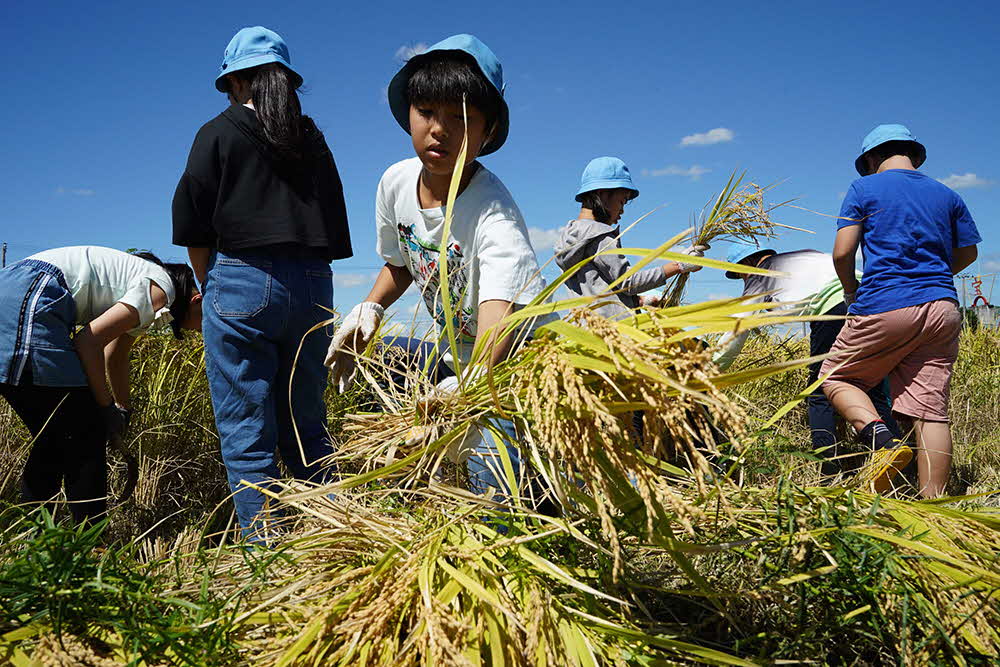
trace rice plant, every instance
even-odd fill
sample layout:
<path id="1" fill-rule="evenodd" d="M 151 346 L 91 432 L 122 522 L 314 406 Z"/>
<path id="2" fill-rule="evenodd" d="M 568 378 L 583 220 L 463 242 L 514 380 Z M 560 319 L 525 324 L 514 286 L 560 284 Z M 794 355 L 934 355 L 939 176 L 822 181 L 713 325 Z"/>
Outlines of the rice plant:
<path id="1" fill-rule="evenodd" d="M 702 211 L 695 220 L 690 238 L 692 245 L 710 246 L 717 241 L 734 241 L 757 244 L 760 239 L 774 238 L 779 228 L 801 231 L 806 231 L 772 221 L 772 213 L 789 202 L 773 204 L 766 203 L 765 196 L 774 186 L 762 187 L 752 182 L 744 183 L 745 173 L 738 174 L 734 171 L 726 185 Z M 686 273 L 675 277 L 665 291 L 664 302 L 667 306 L 680 304 L 690 275 Z"/>

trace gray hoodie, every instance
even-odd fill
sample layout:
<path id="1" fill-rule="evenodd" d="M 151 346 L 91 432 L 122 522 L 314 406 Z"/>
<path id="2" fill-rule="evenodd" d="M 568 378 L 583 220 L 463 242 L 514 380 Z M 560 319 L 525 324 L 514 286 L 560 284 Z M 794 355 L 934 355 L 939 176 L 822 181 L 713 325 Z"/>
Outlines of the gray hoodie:
<path id="1" fill-rule="evenodd" d="M 568 279 L 566 285 L 575 294 L 583 296 L 605 296 L 596 312 L 606 317 L 615 318 L 633 314 L 634 310 L 639 307 L 639 293 L 664 285 L 666 281 L 661 267 L 648 268 L 638 272 L 615 287 L 616 294 L 609 294 L 609 285 L 630 269 L 630 262 L 622 255 L 613 254 L 594 256 L 599 252 L 623 247 L 618 239 L 619 228 L 593 220 L 579 219 L 570 222 L 562 230 L 555 251 L 556 264 L 565 271 L 584 260 L 590 258 L 589 262 Z"/>

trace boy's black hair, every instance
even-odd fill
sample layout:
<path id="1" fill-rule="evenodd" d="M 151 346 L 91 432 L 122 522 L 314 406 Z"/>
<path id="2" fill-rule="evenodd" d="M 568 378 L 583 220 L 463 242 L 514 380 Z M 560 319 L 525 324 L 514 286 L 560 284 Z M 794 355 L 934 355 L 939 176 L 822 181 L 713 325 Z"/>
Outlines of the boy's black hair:
<path id="1" fill-rule="evenodd" d="M 169 311 L 172 317 L 171 326 L 174 336 L 179 340 L 183 339 L 181 325 L 186 319 L 190 308 L 191 294 L 197 290 L 193 270 L 186 263 L 165 263 L 152 253 L 147 251 L 133 253 L 137 257 L 152 262 L 165 269 L 170 277 L 173 284 L 175 295 L 174 301 L 169 307 Z"/>
<path id="2" fill-rule="evenodd" d="M 600 195 L 603 190 L 591 190 L 580 195 L 580 203 L 582 207 L 591 210 L 595 220 L 604 223 L 608 223 L 610 219 L 610 215 Z"/>
<path id="3" fill-rule="evenodd" d="M 920 161 L 920 152 L 912 141 L 899 140 L 897 141 L 888 141 L 870 150 L 868 154 L 874 158 L 877 165 L 894 156 L 898 155 L 907 156 L 916 167 Z"/>
<path id="4" fill-rule="evenodd" d="M 466 102 L 477 109 L 485 116 L 487 129 L 493 128 L 499 119 L 501 111 L 499 94 L 481 72 L 473 58 L 459 52 L 434 52 L 417 58 L 413 63 L 407 86 L 407 101 L 411 104 L 418 105 L 424 103 L 456 104 L 461 105 L 464 93 Z"/>

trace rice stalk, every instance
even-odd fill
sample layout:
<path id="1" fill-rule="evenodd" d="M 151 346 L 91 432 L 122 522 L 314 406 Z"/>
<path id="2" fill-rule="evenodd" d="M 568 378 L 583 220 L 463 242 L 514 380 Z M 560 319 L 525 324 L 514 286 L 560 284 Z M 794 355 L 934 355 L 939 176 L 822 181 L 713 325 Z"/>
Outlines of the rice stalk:
<path id="1" fill-rule="evenodd" d="M 717 241 L 737 241 L 747 243 L 757 243 L 762 238 L 774 238 L 778 227 L 796 229 L 773 222 L 771 216 L 773 211 L 788 203 L 766 204 L 763 196 L 774 186 L 762 187 L 752 182 L 744 184 L 745 172 L 738 175 L 734 171 L 723 190 L 703 210 L 694 223 L 694 230 L 691 236 L 691 245 L 701 245 L 710 246 Z M 680 305 L 690 275 L 686 273 L 675 277 L 664 293 L 664 304 L 668 306 Z"/>
<path id="2" fill-rule="evenodd" d="M 528 665 L 633 664 L 653 657 L 697 659 L 713 664 L 749 664 L 737 657 L 669 637 L 643 632 L 631 619 L 630 604 L 588 584 L 598 573 L 561 566 L 541 553 L 552 540 L 573 538 L 571 528 L 550 523 L 544 531 L 507 537 L 479 519 L 491 512 L 461 496 L 432 488 L 424 492 L 424 501 L 402 511 L 392 509 L 395 491 L 348 493 L 331 498 L 323 490 L 303 491 L 288 486 L 281 494 L 283 502 L 308 514 L 306 533 L 286 550 L 296 563 L 280 592 L 256 608 L 248 623 L 272 623 L 283 618 L 282 629 L 255 646 L 256 663 L 267 665 Z"/>

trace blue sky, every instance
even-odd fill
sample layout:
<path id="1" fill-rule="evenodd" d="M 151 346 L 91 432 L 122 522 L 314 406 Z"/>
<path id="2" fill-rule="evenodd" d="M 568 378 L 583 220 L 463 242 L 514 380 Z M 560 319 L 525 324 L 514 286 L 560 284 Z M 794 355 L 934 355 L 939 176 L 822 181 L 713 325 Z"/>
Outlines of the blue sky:
<path id="1" fill-rule="evenodd" d="M 994 221 L 1000 213 L 1000 135 L 996 123 L 1000 86 L 995 67 L 1000 11 L 995 2 L 824 3 L 660 2 L 618 4 L 589 2 L 413 3 L 104 2 L 6 3 L 1 10 L 7 55 L 0 66 L 7 91 L 0 113 L 4 136 L 5 177 L 0 182 L 0 239 L 9 243 L 8 262 L 49 247 L 77 244 L 151 248 L 166 258 L 184 258 L 184 250 L 170 246 L 170 201 L 196 130 L 227 105 L 212 85 L 226 44 L 239 27 L 260 24 L 276 30 L 289 42 L 293 63 L 309 86 L 302 105 L 326 133 L 344 180 L 355 248 L 355 258 L 337 263 L 336 304 L 347 309 L 363 297 L 380 263 L 374 253 L 373 202 L 377 181 L 387 165 L 413 155 L 409 140 L 392 120 L 383 92 L 407 51 L 458 32 L 473 32 L 491 46 L 503 63 L 512 120 L 510 138 L 502 151 L 483 160 L 513 192 L 532 230 L 541 262 L 548 260 L 555 231 L 578 212 L 573 197 L 581 169 L 592 156 L 619 155 L 629 164 L 642 195 L 626 212 L 632 216 L 667 205 L 629 233 L 625 245 L 653 247 L 683 228 L 735 168 L 759 183 L 782 182 L 773 195 L 826 215 L 836 215 L 863 135 L 880 122 L 905 122 L 929 149 L 924 171 L 955 186 L 966 200 L 984 237 L 978 271 L 1000 271 L 1000 234 Z M 780 249 L 832 247 L 834 221 L 819 215 L 788 208 L 776 220 L 817 231 L 816 235 L 788 232 L 776 242 Z M 738 285 L 707 269 L 694 277 L 690 298 L 732 294 Z"/>

